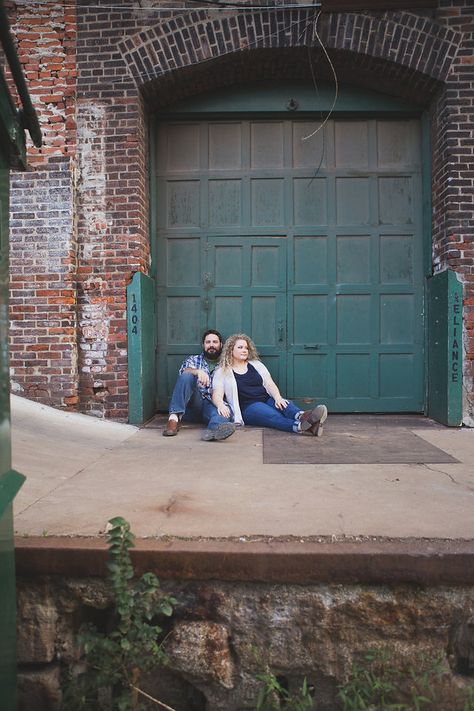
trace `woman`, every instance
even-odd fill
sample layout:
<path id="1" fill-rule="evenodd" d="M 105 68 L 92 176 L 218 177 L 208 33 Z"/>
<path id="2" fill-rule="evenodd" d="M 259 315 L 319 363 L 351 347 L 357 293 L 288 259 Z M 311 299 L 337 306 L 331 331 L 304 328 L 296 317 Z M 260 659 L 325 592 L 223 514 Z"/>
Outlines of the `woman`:
<path id="1" fill-rule="evenodd" d="M 309 411 L 301 411 L 290 401 L 282 397 L 268 370 L 260 360 L 254 344 L 246 334 L 236 334 L 229 337 L 223 347 L 219 367 L 214 373 L 212 400 L 220 415 L 228 418 L 232 409 L 235 423 L 273 428 L 285 431 L 316 436 L 322 436 L 322 425 L 327 417 L 327 407 L 321 404 Z"/>

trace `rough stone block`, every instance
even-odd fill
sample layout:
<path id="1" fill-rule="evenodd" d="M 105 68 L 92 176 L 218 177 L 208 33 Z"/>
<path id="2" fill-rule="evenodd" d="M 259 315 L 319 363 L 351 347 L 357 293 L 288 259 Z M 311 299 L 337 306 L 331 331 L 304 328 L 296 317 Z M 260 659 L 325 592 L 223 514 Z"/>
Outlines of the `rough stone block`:
<path id="1" fill-rule="evenodd" d="M 60 674 L 59 667 L 54 664 L 43 669 L 31 671 L 24 671 L 19 673 L 17 686 L 18 690 L 18 711 L 55 711 L 59 708 L 61 700 L 60 679 Z"/>
<path id="2" fill-rule="evenodd" d="M 233 681 L 234 669 L 229 642 L 229 631 L 225 626 L 210 622 L 181 622 L 176 625 L 166 649 L 170 659 L 170 666 L 194 678 L 213 681 L 226 688 L 233 688 Z"/>
<path id="3" fill-rule="evenodd" d="M 19 663 L 47 663 L 53 661 L 55 654 L 57 623 L 58 614 L 54 600 L 42 590 L 34 588 L 18 590 L 17 635 L 17 650 Z"/>

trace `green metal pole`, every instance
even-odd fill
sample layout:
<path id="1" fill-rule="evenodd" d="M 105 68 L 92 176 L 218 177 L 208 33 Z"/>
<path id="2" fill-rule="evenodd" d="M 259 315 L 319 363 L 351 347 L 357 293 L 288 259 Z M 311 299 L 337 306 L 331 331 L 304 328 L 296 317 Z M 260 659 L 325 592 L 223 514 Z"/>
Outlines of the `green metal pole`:
<path id="1" fill-rule="evenodd" d="M 0 41 L 2 45 L 4 53 L 8 61 L 12 76 L 14 80 L 23 108 L 20 114 L 20 121 L 21 127 L 28 130 L 35 146 L 39 148 L 42 144 L 42 138 L 41 131 L 37 115 L 30 98 L 21 66 L 12 40 L 8 18 L 4 7 L 3 0 L 0 0 Z"/>

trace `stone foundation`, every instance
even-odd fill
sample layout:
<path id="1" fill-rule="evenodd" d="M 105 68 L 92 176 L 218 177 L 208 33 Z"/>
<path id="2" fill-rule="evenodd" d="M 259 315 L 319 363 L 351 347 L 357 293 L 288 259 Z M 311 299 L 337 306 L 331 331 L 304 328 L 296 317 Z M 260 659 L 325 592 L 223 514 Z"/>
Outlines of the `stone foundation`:
<path id="1" fill-rule="evenodd" d="M 291 689 L 300 689 L 304 677 L 314 687 L 318 711 L 331 711 L 338 708 L 336 694 L 338 685 L 348 678 L 353 662 L 362 659 L 366 651 L 376 648 L 388 649 L 396 665 L 404 669 L 418 670 L 422 656 L 441 657 L 447 670 L 437 711 L 464 711 L 458 700 L 460 686 L 474 686 L 474 591 L 472 587 L 425 587 L 410 585 L 287 585 L 283 584 L 165 581 L 161 588 L 178 599 L 173 617 L 162 625 L 166 630 L 165 647 L 170 663 L 141 681 L 143 690 L 179 711 L 240 711 L 255 709 L 260 683 L 256 676 L 269 668 Z M 75 637 L 81 624 L 89 620 L 99 625 L 106 620 L 111 608 L 106 584 L 103 578 L 82 579 L 52 576 L 21 577 L 17 580 L 18 606 L 19 711 L 53 711 L 60 706 L 60 675 L 76 660 Z"/>

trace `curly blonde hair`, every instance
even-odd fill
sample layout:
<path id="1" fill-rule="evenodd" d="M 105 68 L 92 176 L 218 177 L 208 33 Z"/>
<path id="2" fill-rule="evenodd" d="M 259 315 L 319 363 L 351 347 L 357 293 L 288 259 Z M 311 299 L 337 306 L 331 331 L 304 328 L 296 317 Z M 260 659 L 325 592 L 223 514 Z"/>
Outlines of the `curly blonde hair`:
<path id="1" fill-rule="evenodd" d="M 242 333 L 234 334 L 227 338 L 224 344 L 220 358 L 219 364 L 225 369 L 232 368 L 233 360 L 233 350 L 235 345 L 238 340 L 242 340 L 246 341 L 248 348 L 248 360 L 260 360 L 260 358 L 254 343 L 250 337 Z"/>

